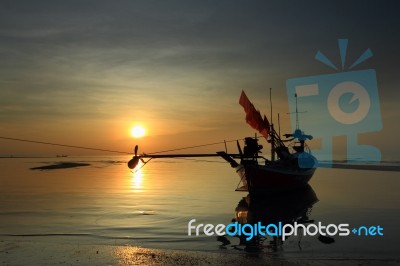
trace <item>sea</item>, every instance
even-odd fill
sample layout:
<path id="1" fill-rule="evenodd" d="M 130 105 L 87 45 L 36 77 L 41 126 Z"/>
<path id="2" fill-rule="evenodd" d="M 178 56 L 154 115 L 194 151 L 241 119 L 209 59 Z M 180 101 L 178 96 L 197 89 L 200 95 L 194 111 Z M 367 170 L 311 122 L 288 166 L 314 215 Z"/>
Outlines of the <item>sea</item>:
<path id="1" fill-rule="evenodd" d="M 192 225 L 207 224 L 232 224 L 247 192 L 235 191 L 240 180 L 233 168 L 221 159 L 204 160 L 190 159 L 155 159 L 133 171 L 126 166 L 130 156 L 93 156 L 88 157 L 38 158 L 0 158 L 0 238 L 27 239 L 37 242 L 108 245 L 130 245 L 139 247 L 226 253 L 238 253 L 257 252 L 280 258 L 302 258 L 399 262 L 400 218 L 400 172 L 318 168 L 310 182 L 313 200 L 304 202 L 294 194 L 294 200 L 280 204 L 280 195 L 267 198 L 274 207 L 259 211 L 271 216 L 277 212 L 292 213 L 294 220 L 303 213 L 300 209 L 307 209 L 307 219 L 323 225 L 334 225 L 347 224 L 350 234 L 341 236 L 337 233 L 325 244 L 316 234 L 292 236 L 284 241 L 278 241 L 272 236 L 267 236 L 259 242 L 257 251 L 248 249 L 242 238 L 228 235 L 222 238 L 215 235 L 208 236 L 201 229 L 196 237 L 194 229 L 189 236 L 188 223 L 193 220 Z M 32 170 L 31 168 L 61 163 L 84 163 L 88 166 L 47 170 Z M 350 230 L 365 228 L 361 233 L 354 233 Z M 331 226 L 331 233 L 335 233 L 335 227 Z"/>

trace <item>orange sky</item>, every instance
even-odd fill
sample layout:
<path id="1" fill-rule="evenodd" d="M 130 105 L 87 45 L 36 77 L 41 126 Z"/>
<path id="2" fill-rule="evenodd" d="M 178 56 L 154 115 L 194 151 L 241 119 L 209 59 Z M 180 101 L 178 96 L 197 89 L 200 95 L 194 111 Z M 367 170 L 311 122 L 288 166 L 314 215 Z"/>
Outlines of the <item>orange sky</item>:
<path id="1" fill-rule="evenodd" d="M 367 48 L 374 50 L 374 58 L 362 65 L 361 69 L 374 68 L 377 72 L 384 130 L 362 137 L 379 146 L 387 159 L 399 158 L 393 142 L 400 127 L 395 122 L 398 116 L 398 61 L 398 31 L 400 23 L 396 11 L 397 3 L 366 2 L 362 12 L 356 12 L 364 2 L 331 2 L 322 4 L 317 1 L 308 5 L 292 2 L 280 3 L 257 2 L 246 4 L 240 2 L 188 3 L 184 1 L 158 2 L 127 2 L 116 4 L 99 1 L 94 5 L 83 3 L 54 3 L 50 0 L 37 3 L 0 3 L 0 55 L 0 136 L 35 140 L 115 150 L 131 151 L 138 142 L 141 152 L 152 152 L 174 148 L 241 138 L 256 133 L 244 122 L 245 116 L 238 102 L 242 88 L 258 109 L 269 116 L 268 89 L 273 88 L 274 114 L 281 113 L 282 132 L 286 134 L 290 126 L 285 80 L 290 78 L 331 73 L 333 70 L 316 61 L 313 56 L 320 49 L 327 51 L 327 55 L 338 62 L 337 38 L 350 39 L 349 59 L 354 59 Z M 0 156 L 14 155 L 95 154 L 89 151 L 0 140 Z M 136 141 L 130 137 L 130 127 L 139 123 L 146 128 L 148 136 Z M 207 150 L 212 151 L 223 149 L 222 145 Z"/>

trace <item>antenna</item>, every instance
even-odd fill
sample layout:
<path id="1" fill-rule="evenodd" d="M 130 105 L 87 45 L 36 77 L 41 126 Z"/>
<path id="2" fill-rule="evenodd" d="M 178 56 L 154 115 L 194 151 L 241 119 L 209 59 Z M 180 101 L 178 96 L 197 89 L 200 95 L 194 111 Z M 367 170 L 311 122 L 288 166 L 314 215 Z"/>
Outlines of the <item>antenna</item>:
<path id="1" fill-rule="evenodd" d="M 295 94 L 295 112 L 288 113 L 286 114 L 291 114 L 295 113 L 296 115 L 296 130 L 300 128 L 299 125 L 299 113 L 304 113 L 308 112 L 306 111 L 299 112 L 298 109 L 298 103 L 297 99 L 298 97 L 296 92 Z"/>

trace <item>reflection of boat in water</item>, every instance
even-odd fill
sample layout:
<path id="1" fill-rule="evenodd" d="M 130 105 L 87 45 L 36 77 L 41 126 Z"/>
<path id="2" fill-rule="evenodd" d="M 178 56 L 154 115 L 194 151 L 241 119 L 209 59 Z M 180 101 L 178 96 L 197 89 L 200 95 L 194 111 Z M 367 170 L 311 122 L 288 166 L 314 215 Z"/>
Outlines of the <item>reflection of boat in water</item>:
<path id="1" fill-rule="evenodd" d="M 287 193 L 273 193 L 260 197 L 256 197 L 249 194 L 240 200 L 235 210 L 235 218 L 233 221 L 242 225 L 253 225 L 260 224 L 265 226 L 270 224 L 283 226 L 287 224 L 293 225 L 294 223 L 306 225 L 315 222 L 310 217 L 313 205 L 319 201 L 311 186 L 307 185 L 301 189 Z M 244 245 L 246 251 L 258 251 L 264 248 L 269 248 L 275 250 L 283 245 L 282 236 L 271 236 L 267 235 L 265 236 L 258 234 L 253 236 L 249 241 L 246 235 L 241 234 L 237 235 L 240 240 L 240 245 Z M 264 243 L 267 238 L 271 238 L 269 244 L 265 245 Z"/>
<path id="2" fill-rule="evenodd" d="M 318 199 L 315 192 L 309 184 L 303 188 L 289 193 L 274 193 L 260 197 L 251 197 L 250 194 L 240 200 L 236 209 L 236 220 L 240 223 L 249 223 L 253 224 L 258 222 L 267 223 L 276 223 L 280 222 L 285 223 L 291 223 L 300 218 L 304 218 L 313 205 L 318 202 Z"/>

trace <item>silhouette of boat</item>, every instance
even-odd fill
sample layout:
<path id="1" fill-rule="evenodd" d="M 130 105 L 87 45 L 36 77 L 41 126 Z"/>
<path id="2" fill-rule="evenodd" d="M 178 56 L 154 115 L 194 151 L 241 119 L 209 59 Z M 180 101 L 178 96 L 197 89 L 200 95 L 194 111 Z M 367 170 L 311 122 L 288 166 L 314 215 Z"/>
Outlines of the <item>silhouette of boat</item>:
<path id="1" fill-rule="evenodd" d="M 240 181 L 237 187 L 236 191 L 248 191 L 252 194 L 263 194 L 269 191 L 280 191 L 297 189 L 306 186 L 313 175 L 317 167 L 317 160 L 311 153 L 306 143 L 307 140 L 311 140 L 313 136 L 304 134 L 299 127 L 297 107 L 297 95 L 295 95 L 296 101 L 296 130 L 291 134 L 285 134 L 283 139 L 276 131 L 273 124 L 269 122 L 265 115 L 263 119 L 260 113 L 249 100 L 243 90 L 239 102 L 243 107 L 246 113 L 246 122 L 252 127 L 260 132 L 263 138 L 265 138 L 271 146 L 271 158 L 268 159 L 261 155 L 262 146 L 258 144 L 259 137 L 248 137 L 244 139 L 244 145 L 243 150 L 237 140 L 238 153 L 232 155 L 226 151 L 220 151 L 213 154 L 137 154 L 138 146 L 135 146 L 134 156 L 128 163 L 129 168 L 134 169 L 140 160 L 147 164 L 143 159 L 189 157 L 212 157 L 219 156 L 226 160 L 234 168 L 240 177 Z"/>

